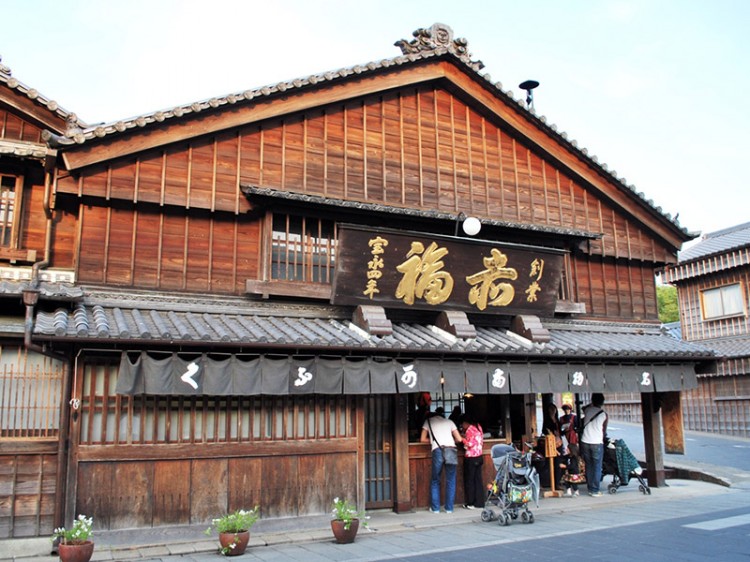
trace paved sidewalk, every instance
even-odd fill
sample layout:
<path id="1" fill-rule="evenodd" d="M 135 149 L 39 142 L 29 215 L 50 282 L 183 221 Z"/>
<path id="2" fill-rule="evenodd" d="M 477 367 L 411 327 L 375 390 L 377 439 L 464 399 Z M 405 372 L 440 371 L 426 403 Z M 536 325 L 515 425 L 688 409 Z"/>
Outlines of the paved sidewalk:
<path id="1" fill-rule="evenodd" d="M 725 484 L 700 480 L 669 479 L 665 488 L 652 488 L 651 496 L 638 492 L 638 482 L 634 480 L 614 494 L 605 494 L 598 499 L 584 495 L 577 498 L 540 498 L 540 507 L 532 506 L 536 523 L 528 526 L 516 520 L 507 528 L 499 527 L 497 522 L 483 523 L 480 518 L 481 510 L 467 510 L 459 507 L 453 514 L 434 514 L 424 510 L 401 514 L 385 511 L 370 512 L 369 530 L 361 528 L 356 542 L 351 545 L 336 545 L 333 541 L 328 516 L 293 518 L 259 521 L 253 528 L 248 552 L 238 559 L 267 560 L 369 560 L 389 557 L 389 549 L 417 548 L 426 549 L 446 536 L 455 544 L 472 544 L 472 540 L 487 540 L 487 536 L 521 540 L 534 537 L 555 521 L 553 528 L 563 530 L 568 520 L 586 521 L 588 525 L 602 525 L 602 517 L 619 520 L 629 513 L 658 512 L 672 502 L 733 493 Z M 96 548 L 92 561 L 133 560 L 140 562 L 163 560 L 204 561 L 217 559 L 218 541 L 216 537 L 205 537 L 205 526 L 100 532 L 95 533 Z M 44 538 L 0 541 L 0 561 L 53 562 L 59 559 L 50 554 L 51 542 Z M 466 534 L 477 534 L 470 541 Z M 744 499 L 746 494 L 736 490 Z M 453 532 L 461 535 L 452 537 Z"/>

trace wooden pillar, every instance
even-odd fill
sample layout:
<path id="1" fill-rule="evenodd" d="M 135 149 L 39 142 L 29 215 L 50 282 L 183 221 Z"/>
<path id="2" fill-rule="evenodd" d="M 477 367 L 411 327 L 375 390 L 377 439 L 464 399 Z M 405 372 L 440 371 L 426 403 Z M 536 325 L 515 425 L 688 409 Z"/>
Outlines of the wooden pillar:
<path id="1" fill-rule="evenodd" d="M 79 448 L 81 424 L 81 406 L 83 402 L 83 384 L 85 364 L 81 362 L 71 369 L 72 377 L 71 399 L 76 401 L 77 408 L 71 407 L 65 409 L 69 414 L 68 434 L 69 438 L 69 445 L 65 478 L 66 479 L 65 488 L 64 521 L 73 522 L 77 516 L 77 503 L 79 456 Z M 89 404 L 89 408 L 93 411 L 93 405 Z"/>
<path id="2" fill-rule="evenodd" d="M 72 384 L 72 372 L 71 361 L 64 362 L 63 371 L 64 390 L 61 399 L 59 421 L 59 432 L 57 448 L 57 471 L 55 485 L 54 528 L 64 527 L 66 523 L 65 516 L 67 493 L 68 453 L 68 443 L 73 440 L 69 438 L 70 424 L 70 403 Z"/>
<path id="3" fill-rule="evenodd" d="M 534 438 L 539 434 L 540 429 L 537 428 L 536 394 L 524 394 L 524 412 L 526 432 L 527 432 L 523 440 L 530 442 L 534 442 Z"/>
<path id="4" fill-rule="evenodd" d="M 409 442 L 407 412 L 408 408 L 408 400 L 405 395 L 399 394 L 394 397 L 393 409 L 394 413 L 394 440 L 392 449 L 393 453 L 394 480 L 393 484 L 394 494 L 394 509 L 396 513 L 410 512 L 412 507 L 409 461 Z"/>
<path id="5" fill-rule="evenodd" d="M 647 477 L 648 483 L 650 487 L 661 487 L 666 486 L 666 481 L 663 460 L 663 456 L 661 444 L 661 414 L 659 410 L 659 396 L 655 393 L 641 393 L 641 404 L 643 421 L 644 441 L 645 455 L 646 453 Z"/>
<path id="6" fill-rule="evenodd" d="M 668 454 L 685 454 L 685 448 L 683 418 L 681 404 L 681 399 L 679 391 L 661 393 L 661 406 L 664 440 L 664 451 Z"/>

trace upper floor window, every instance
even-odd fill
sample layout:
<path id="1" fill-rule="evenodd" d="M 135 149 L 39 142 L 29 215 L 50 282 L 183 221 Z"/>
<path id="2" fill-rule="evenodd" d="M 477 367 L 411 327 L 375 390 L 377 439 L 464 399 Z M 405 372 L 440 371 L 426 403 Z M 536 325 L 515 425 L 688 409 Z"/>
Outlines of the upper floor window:
<path id="1" fill-rule="evenodd" d="M 14 175 L 0 174 L 0 247 L 15 248 L 17 236 L 17 218 L 20 214 L 19 209 L 20 186 L 22 185 L 22 179 Z"/>
<path id="2" fill-rule="evenodd" d="M 336 230 L 334 221 L 288 214 L 273 214 L 273 230 L 271 244 L 271 279 L 312 283 L 332 283 L 334 271 L 336 242 Z"/>
<path id="3" fill-rule="evenodd" d="M 741 288 L 741 284 L 737 283 L 716 288 L 702 291 L 701 295 L 703 318 L 707 320 L 744 314 L 744 306 Z"/>

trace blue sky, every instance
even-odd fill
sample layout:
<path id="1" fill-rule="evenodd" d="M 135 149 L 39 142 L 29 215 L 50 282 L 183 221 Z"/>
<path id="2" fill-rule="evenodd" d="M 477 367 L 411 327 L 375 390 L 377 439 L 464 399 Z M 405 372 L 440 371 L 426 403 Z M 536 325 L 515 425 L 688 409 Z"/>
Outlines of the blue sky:
<path id="1" fill-rule="evenodd" d="M 90 123 L 112 121 L 297 77 L 397 56 L 396 39 L 411 39 L 412 30 L 439 22 L 452 26 L 456 37 L 466 38 L 472 56 L 485 62 L 484 72 L 520 98 L 524 95 L 517 84 L 533 78 L 542 84 L 535 92 L 535 110 L 669 214 L 691 231 L 706 233 L 750 221 L 750 187 L 744 173 L 748 150 L 750 70 L 750 1 L 733 0 L 537 0 L 533 2 L 414 0 L 357 2 L 334 0 L 127 0 L 0 0 L 3 30 L 0 36 L 0 55 L 15 77 Z"/>

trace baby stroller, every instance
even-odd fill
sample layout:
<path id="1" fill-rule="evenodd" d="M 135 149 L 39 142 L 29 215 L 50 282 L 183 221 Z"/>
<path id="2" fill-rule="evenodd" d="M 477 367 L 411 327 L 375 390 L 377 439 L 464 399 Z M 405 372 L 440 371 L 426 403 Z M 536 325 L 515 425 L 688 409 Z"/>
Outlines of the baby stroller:
<path id="1" fill-rule="evenodd" d="M 497 520 L 502 525 L 508 525 L 520 516 L 523 523 L 534 523 L 533 513 L 527 508 L 529 503 L 533 498 L 538 508 L 539 490 L 539 477 L 531 461 L 532 453 L 531 449 L 526 453 L 519 452 L 511 445 L 499 444 L 492 447 L 491 454 L 496 473 L 494 481 L 490 484 L 485 506 L 481 514 L 481 519 L 486 522 Z"/>
<path id="2" fill-rule="evenodd" d="M 642 476 L 642 468 L 635 457 L 622 439 L 614 440 L 610 439 L 604 449 L 604 453 L 602 465 L 602 476 L 608 475 L 612 475 L 612 481 L 608 486 L 608 490 L 610 494 L 615 494 L 620 486 L 627 486 L 631 477 L 635 477 L 639 482 L 639 491 L 646 495 L 650 495 L 651 491 L 646 482 Z"/>

